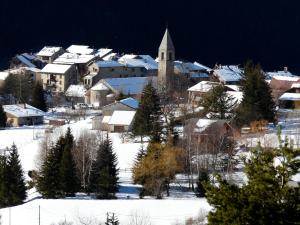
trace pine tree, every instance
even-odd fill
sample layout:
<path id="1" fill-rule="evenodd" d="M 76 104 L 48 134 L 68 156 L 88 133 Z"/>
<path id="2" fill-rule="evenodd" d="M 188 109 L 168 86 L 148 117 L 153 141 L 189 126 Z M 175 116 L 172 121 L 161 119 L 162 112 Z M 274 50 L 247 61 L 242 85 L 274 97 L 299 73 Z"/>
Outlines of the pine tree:
<path id="1" fill-rule="evenodd" d="M 17 148 L 15 144 L 14 143 L 10 149 L 10 153 L 8 157 L 7 163 L 9 191 L 8 196 L 8 202 L 10 206 L 12 206 L 20 204 L 25 200 L 27 196 L 26 191 L 25 180 L 18 153 Z"/>
<path id="2" fill-rule="evenodd" d="M 62 191 L 66 196 L 75 196 L 75 194 L 80 188 L 79 180 L 76 171 L 76 166 L 73 158 L 72 151 L 74 143 L 74 138 L 71 132 L 71 128 L 68 128 L 64 139 L 65 143 L 62 156 L 60 163 L 60 174 L 59 178 L 60 180 Z"/>
<path id="3" fill-rule="evenodd" d="M 47 111 L 47 106 L 44 91 L 41 83 L 40 82 L 36 82 L 36 83 L 33 90 L 31 105 L 45 112 Z"/>
<path id="4" fill-rule="evenodd" d="M 0 128 L 2 128 L 6 127 L 7 118 L 6 113 L 5 113 L 2 105 L 0 103 Z"/>
<path id="5" fill-rule="evenodd" d="M 270 224 L 297 224 L 300 220 L 300 191 L 299 186 L 300 182 L 291 181 L 292 177 L 299 172 L 300 164 L 299 155 L 300 157 L 300 151 L 290 148 L 286 145 L 278 149 L 264 149 L 259 146 L 252 151 L 251 158 L 245 162 L 245 172 L 248 179 L 248 183 L 241 187 L 227 182 L 218 177 L 218 186 L 210 185 L 207 186 L 207 201 L 215 208 L 208 214 L 208 220 L 209 224 L 234 224 L 238 225 L 255 224 L 261 225 Z M 280 161 L 279 165 L 275 165 L 275 159 Z"/>
<path id="6" fill-rule="evenodd" d="M 118 175 L 117 162 L 117 158 L 115 153 L 113 153 L 112 144 L 108 138 L 102 142 L 99 147 L 96 160 L 92 166 L 92 170 L 90 182 L 90 190 L 96 194 L 97 198 L 106 199 L 115 198 L 115 194 L 118 190 Z"/>
<path id="7" fill-rule="evenodd" d="M 9 205 L 8 200 L 8 192 L 9 188 L 8 179 L 7 160 L 7 158 L 4 154 L 3 156 L 0 156 L 0 208 L 5 207 Z"/>
<path id="8" fill-rule="evenodd" d="M 155 89 L 150 82 L 145 87 L 142 93 L 141 97 L 141 101 L 137 110 L 134 123 L 133 124 L 133 136 L 139 136 L 143 137 L 144 136 L 149 135 L 153 142 L 160 142 L 161 138 L 162 129 L 160 117 L 161 116 L 160 101 L 159 97 Z"/>
<path id="9" fill-rule="evenodd" d="M 58 198 L 64 195 L 63 194 L 63 193 L 61 185 L 60 172 L 61 163 L 64 151 L 66 141 L 64 136 L 61 136 L 56 143 L 54 147 L 53 145 L 50 150 L 47 154 L 45 161 L 44 161 L 39 175 L 37 189 L 38 187 L 39 192 L 46 198 Z"/>
<path id="10" fill-rule="evenodd" d="M 205 171 L 201 171 L 198 178 L 196 191 L 194 192 L 196 192 L 196 196 L 199 197 L 205 197 L 206 190 L 204 186 L 204 183 L 209 181 L 209 176 L 207 172 Z"/>
<path id="11" fill-rule="evenodd" d="M 200 105 L 205 108 L 204 109 L 206 113 L 212 113 L 212 118 L 223 119 L 228 119 L 232 117 L 232 114 L 236 106 L 236 102 L 233 97 L 229 95 L 226 91 L 226 87 L 223 85 L 219 85 L 217 86 L 212 88 L 202 99 Z"/>
<path id="12" fill-rule="evenodd" d="M 260 65 L 254 65 L 251 61 L 246 63 L 244 71 L 244 76 L 241 82 L 242 84 L 243 99 L 239 107 L 238 106 L 236 121 L 237 125 L 241 125 L 248 124 L 253 121 L 266 120 L 270 122 L 275 122 L 275 104 L 273 100 L 270 86 L 266 83 L 265 78 Z"/>

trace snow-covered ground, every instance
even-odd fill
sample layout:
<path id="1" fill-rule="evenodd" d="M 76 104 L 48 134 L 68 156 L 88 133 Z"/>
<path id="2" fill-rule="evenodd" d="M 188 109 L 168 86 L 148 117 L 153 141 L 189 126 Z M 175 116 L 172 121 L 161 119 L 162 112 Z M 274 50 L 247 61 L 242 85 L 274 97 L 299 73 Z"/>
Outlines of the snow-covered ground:
<path id="1" fill-rule="evenodd" d="M 76 198 L 60 200 L 49 200 L 41 199 L 39 194 L 32 189 L 29 193 L 26 204 L 0 210 L 2 218 L 2 224 L 9 224 L 9 218 L 11 218 L 11 225 L 30 224 L 38 224 L 39 206 L 41 225 L 48 225 L 62 221 L 71 221 L 74 225 L 81 224 L 98 224 L 105 221 L 107 213 L 115 213 L 122 225 L 129 224 L 131 220 L 138 218 L 145 221 L 150 221 L 152 225 L 166 225 L 181 222 L 190 217 L 196 217 L 199 213 L 206 214 L 211 208 L 204 198 L 196 198 L 194 193 L 187 190 L 187 184 L 178 182 L 172 185 L 170 196 L 162 200 L 158 200 L 148 197 L 144 199 L 139 199 L 138 190 L 140 186 L 132 184 L 131 175 L 131 169 L 135 158 L 141 146 L 139 142 L 127 141 L 123 143 L 120 134 L 116 133 L 109 134 L 112 141 L 114 150 L 118 158 L 118 166 L 120 170 L 119 177 L 120 184 L 117 196 L 118 200 L 95 200 L 83 194 L 78 194 Z M 25 173 L 36 168 L 36 161 L 39 150 L 39 145 L 43 140 L 49 127 L 48 125 L 41 125 L 39 126 L 30 126 L 18 128 L 9 128 L 4 130 L 0 130 L 0 150 L 3 150 L 15 143 L 18 148 L 22 165 Z M 75 138 L 79 137 L 80 133 L 85 130 L 91 131 L 92 125 L 92 121 L 90 117 L 85 120 L 80 120 L 54 129 L 52 135 L 54 139 L 65 132 L 68 127 L 70 127 Z M 267 147 L 277 147 L 279 143 L 278 138 L 275 131 L 261 136 L 250 136 L 242 140 L 239 144 L 244 144 L 250 147 L 256 146 L 258 142 Z M 282 140 L 286 137 L 294 143 L 295 147 L 299 147 L 298 124 L 293 123 L 286 125 L 282 131 Z M 241 170 L 233 174 L 230 178 L 242 184 L 248 181 Z M 299 174 L 294 177 L 295 180 L 300 180 Z M 50 117 L 54 115 L 49 114 Z"/>
<path id="2" fill-rule="evenodd" d="M 135 158 L 141 146 L 140 143 L 128 142 L 123 143 L 120 134 L 116 133 L 111 133 L 110 137 L 112 141 L 114 150 L 118 158 L 118 166 L 120 170 L 120 187 L 117 196 L 118 200 L 95 200 L 85 195 L 78 195 L 75 199 L 55 200 L 49 200 L 41 199 L 39 194 L 30 189 L 27 203 L 19 206 L 0 210 L 3 224 L 9 224 L 9 210 L 11 214 L 11 225 L 28 224 L 38 224 L 38 211 L 39 205 L 41 210 L 41 224 L 48 225 L 52 223 L 66 220 L 78 225 L 80 220 L 86 220 L 91 219 L 97 221 L 105 221 L 107 211 L 115 213 L 122 224 L 128 224 L 135 217 L 141 217 L 145 220 L 151 221 L 151 224 L 172 224 L 178 221 L 182 222 L 187 218 L 192 217 L 196 217 L 199 212 L 207 212 L 211 209 L 205 199 L 197 199 L 193 192 L 188 191 L 180 185 L 175 186 L 171 193 L 170 197 L 163 200 L 156 200 L 152 198 L 139 199 L 138 192 L 139 186 L 132 184 L 131 177 L 131 169 Z M 40 126 L 30 126 L 18 128 L 11 128 L 4 130 L 0 130 L 0 149 L 4 149 L 15 143 L 19 152 L 22 166 L 26 174 L 30 170 L 36 169 L 36 161 L 39 150 L 39 146 L 45 136 L 48 125 L 42 125 Z M 78 137 L 83 130 L 91 130 L 92 125 L 90 117 L 88 119 L 75 122 L 54 129 L 52 135 L 54 139 L 65 132 L 68 127 L 70 127 L 75 138 Z"/>

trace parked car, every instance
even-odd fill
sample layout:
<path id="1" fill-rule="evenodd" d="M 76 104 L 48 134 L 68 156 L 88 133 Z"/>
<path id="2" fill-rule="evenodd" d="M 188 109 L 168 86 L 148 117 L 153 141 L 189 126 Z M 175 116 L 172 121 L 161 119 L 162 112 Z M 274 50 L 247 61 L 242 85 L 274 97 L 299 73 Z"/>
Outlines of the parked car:
<path id="1" fill-rule="evenodd" d="M 89 108 L 87 104 L 85 103 L 78 103 L 75 105 L 75 109 L 88 109 Z"/>

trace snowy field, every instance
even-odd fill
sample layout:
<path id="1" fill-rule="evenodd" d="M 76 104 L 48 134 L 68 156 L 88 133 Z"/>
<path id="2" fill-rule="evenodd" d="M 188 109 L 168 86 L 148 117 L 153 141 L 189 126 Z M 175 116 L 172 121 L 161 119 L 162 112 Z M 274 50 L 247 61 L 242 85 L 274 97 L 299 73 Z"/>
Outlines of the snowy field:
<path id="1" fill-rule="evenodd" d="M 131 179 L 131 167 L 138 151 L 140 147 L 140 143 L 122 142 L 119 133 L 114 133 L 109 135 L 113 143 L 113 147 L 118 157 L 118 166 L 120 170 L 120 188 L 117 194 L 118 200 L 94 200 L 84 195 L 78 195 L 75 199 L 55 200 L 49 200 L 41 199 L 39 194 L 30 189 L 27 203 L 19 206 L 0 210 L 2 217 L 2 224 L 9 224 L 9 216 L 11 218 L 11 225 L 30 224 L 38 224 L 38 211 L 39 205 L 41 210 L 41 225 L 48 225 L 66 220 L 78 224 L 83 221 L 101 222 L 105 221 L 107 212 L 114 213 L 118 218 L 122 224 L 129 224 L 131 220 L 137 217 L 144 220 L 151 221 L 151 225 L 158 224 L 174 224 L 176 221 L 181 222 L 188 218 L 197 216 L 199 212 L 206 213 L 211 209 L 205 199 L 197 199 L 193 192 L 184 192 L 179 189 L 175 189 L 171 191 L 171 196 L 162 200 L 156 200 L 148 197 L 142 200 L 138 198 L 138 185 L 133 185 Z M 45 135 L 45 131 L 48 127 L 46 124 L 41 126 L 30 126 L 18 128 L 11 128 L 4 130 L 0 130 L 0 149 L 4 149 L 15 143 L 18 149 L 20 155 L 21 163 L 26 175 L 29 170 L 35 169 L 39 146 Z M 75 138 L 78 137 L 83 130 L 91 130 L 91 119 L 87 119 L 72 123 L 55 129 L 53 132 L 57 137 L 65 132 L 68 126 L 70 127 Z"/>
<path id="2" fill-rule="evenodd" d="M 0 213 L 2 217 L 2 224 L 9 224 L 10 219 L 11 225 L 32 224 L 38 224 L 38 214 L 40 206 L 40 220 L 42 225 L 47 225 L 56 224 L 62 221 L 68 221 L 76 225 L 86 224 L 95 225 L 105 221 L 107 213 L 114 213 L 119 220 L 121 225 L 129 224 L 134 220 L 142 220 L 147 222 L 151 222 L 151 225 L 166 225 L 181 222 L 190 217 L 195 217 L 199 214 L 206 215 L 211 208 L 204 198 L 196 198 L 193 192 L 187 191 L 186 183 L 174 183 L 169 196 L 162 200 L 158 200 L 148 197 L 144 199 L 139 199 L 138 192 L 139 185 L 132 184 L 131 175 L 131 170 L 133 163 L 138 151 L 141 147 L 140 143 L 126 142 L 122 143 L 120 134 L 116 133 L 109 134 L 112 141 L 114 150 L 117 155 L 120 181 L 119 191 L 117 194 L 118 200 L 95 200 L 83 194 L 78 194 L 76 198 L 59 200 L 49 200 L 41 199 L 40 195 L 34 190 L 29 191 L 28 198 L 25 204 L 15 207 L 1 209 Z M 19 152 L 22 165 L 26 175 L 29 170 L 36 169 L 36 162 L 40 144 L 43 140 L 49 127 L 48 125 L 42 125 L 40 126 L 27 126 L 19 128 L 9 128 L 5 130 L 0 130 L 0 155 L 6 147 L 9 147 L 15 142 Z M 277 147 L 279 143 L 278 138 L 275 131 L 259 136 L 249 136 L 242 139 L 240 143 L 250 147 L 254 147 L 260 142 L 263 146 L 270 147 Z M 91 131 L 92 122 L 90 118 L 76 122 L 56 128 L 53 132 L 52 137 L 54 139 L 65 132 L 70 126 L 75 139 L 85 130 Z M 292 140 L 295 147 L 299 147 L 300 139 L 298 124 L 293 123 L 285 126 L 282 132 L 282 141 L 287 137 L 290 142 Z M 241 184 L 247 182 L 243 172 L 237 172 L 230 177 Z M 294 180 L 300 180 L 300 173 L 294 177 Z"/>

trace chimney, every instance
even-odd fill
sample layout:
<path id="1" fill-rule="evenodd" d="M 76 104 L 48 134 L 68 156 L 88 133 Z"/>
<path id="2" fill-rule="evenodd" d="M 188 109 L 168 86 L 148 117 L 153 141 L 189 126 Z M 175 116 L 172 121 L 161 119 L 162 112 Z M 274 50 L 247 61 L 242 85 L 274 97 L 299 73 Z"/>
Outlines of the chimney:
<path id="1" fill-rule="evenodd" d="M 288 71 L 288 67 L 286 65 L 284 68 L 284 72 L 287 73 Z"/>

